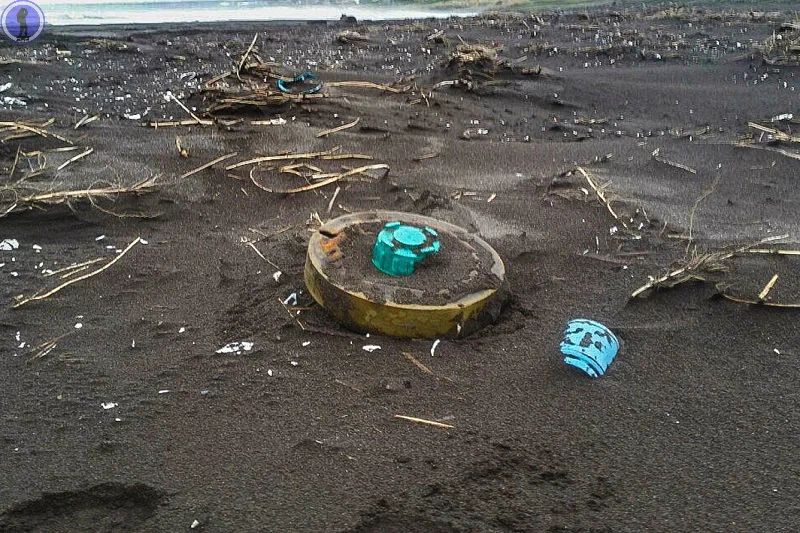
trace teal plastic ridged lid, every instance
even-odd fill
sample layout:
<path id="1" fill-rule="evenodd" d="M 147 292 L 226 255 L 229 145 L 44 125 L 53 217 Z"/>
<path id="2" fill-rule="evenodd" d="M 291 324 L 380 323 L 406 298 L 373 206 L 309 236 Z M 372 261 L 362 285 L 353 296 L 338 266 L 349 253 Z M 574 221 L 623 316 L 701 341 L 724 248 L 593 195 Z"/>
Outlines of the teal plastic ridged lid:
<path id="1" fill-rule="evenodd" d="M 398 220 L 386 224 L 379 234 L 373 249 L 373 265 L 383 273 L 393 276 L 407 276 L 413 274 L 418 263 L 427 257 L 438 252 L 440 248 L 439 234 L 430 227 L 421 228 L 402 224 Z"/>

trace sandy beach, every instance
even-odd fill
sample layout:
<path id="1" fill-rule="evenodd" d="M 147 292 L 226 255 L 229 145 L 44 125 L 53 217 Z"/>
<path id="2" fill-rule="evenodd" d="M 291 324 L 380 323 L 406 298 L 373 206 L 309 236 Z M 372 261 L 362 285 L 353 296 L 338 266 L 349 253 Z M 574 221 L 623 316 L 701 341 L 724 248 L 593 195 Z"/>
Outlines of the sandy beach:
<path id="1" fill-rule="evenodd" d="M 382 22 L 253 23 L 49 28 L 30 45 L 0 45 L 0 300 L 0 532 L 341 532 L 796 532 L 800 477 L 797 460 L 800 306 L 800 188 L 800 62 L 799 25 L 786 7 L 726 8 L 719 3 L 712 9 L 653 7 Z M 375 208 L 423 214 L 461 226 L 490 242 L 505 262 L 510 299 L 496 324 L 474 335 L 438 343 L 359 335 L 337 325 L 309 296 L 302 282 L 308 239 L 324 220 Z M 593 318 L 615 331 L 623 347 L 605 375 L 594 380 L 563 363 L 558 341 L 571 318 Z M 309 71 L 323 84 L 321 91 L 304 98 L 280 96 L 275 82 Z M 321 175 L 339 177 L 328 185 L 287 194 L 315 183 Z M 452 427 L 414 423 L 394 415 L 422 418 Z"/>

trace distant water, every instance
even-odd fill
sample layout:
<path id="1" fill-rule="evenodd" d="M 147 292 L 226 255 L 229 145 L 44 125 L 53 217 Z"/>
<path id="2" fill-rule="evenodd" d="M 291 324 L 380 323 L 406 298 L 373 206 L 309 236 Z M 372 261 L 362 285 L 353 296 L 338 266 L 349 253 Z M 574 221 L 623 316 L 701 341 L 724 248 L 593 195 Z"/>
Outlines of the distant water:
<path id="1" fill-rule="evenodd" d="M 338 20 L 344 12 L 361 20 L 380 20 L 459 16 L 470 16 L 479 13 L 474 10 L 434 10 L 408 5 L 365 6 L 350 2 L 335 4 L 314 5 L 305 3 L 256 0 L 245 1 L 233 0 L 176 0 L 161 2 L 150 0 L 108 0 L 102 3 L 95 0 L 40 0 L 36 3 L 42 8 L 48 25 L 98 25 L 109 24 L 238 21 L 280 20 Z"/>

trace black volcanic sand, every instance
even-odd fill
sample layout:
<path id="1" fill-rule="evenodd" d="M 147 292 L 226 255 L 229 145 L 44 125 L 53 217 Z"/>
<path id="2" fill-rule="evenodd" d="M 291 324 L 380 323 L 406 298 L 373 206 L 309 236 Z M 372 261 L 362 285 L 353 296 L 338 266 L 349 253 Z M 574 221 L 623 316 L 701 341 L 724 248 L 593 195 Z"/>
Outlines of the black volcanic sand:
<path id="1" fill-rule="evenodd" d="M 442 305 L 483 290 L 498 288 L 503 281 L 492 273 L 493 259 L 489 252 L 476 244 L 466 243 L 448 231 L 439 231 L 440 251 L 427 257 L 419 263 L 412 275 L 392 277 L 378 270 L 372 263 L 373 249 L 378 234 L 383 227 L 382 223 L 366 223 L 344 229 L 345 236 L 339 246 L 343 258 L 329 264 L 325 271 L 331 282 L 347 290 L 364 293 L 374 301 L 390 301 L 402 304 Z"/>
<path id="2" fill-rule="evenodd" d="M 800 322 L 796 311 L 744 306 L 715 297 L 717 280 L 750 299 L 778 272 L 770 302 L 800 302 L 797 257 L 746 255 L 729 262 L 729 270 L 630 302 L 632 291 L 686 257 L 690 219 L 694 241 L 687 254 L 787 234 L 797 248 L 800 162 L 779 153 L 734 147 L 741 136 L 753 136 L 746 123 L 800 111 L 800 69 L 766 65 L 753 48 L 795 14 L 758 18 L 717 5 L 713 10 L 630 11 L 363 24 L 369 43 L 336 44 L 334 25 L 268 24 L 48 29 L 37 42 L 24 46 L 0 45 L 0 84 L 13 83 L 2 95 L 27 101 L 2 110 L 2 120 L 56 121 L 47 128 L 94 152 L 57 172 L 58 166 L 81 152 L 45 152 L 45 170 L 24 182 L 38 190 L 129 184 L 157 175 L 160 187 L 151 195 L 95 203 L 107 211 L 154 218 L 114 217 L 82 201 L 0 218 L 0 239 L 18 239 L 20 248 L 0 254 L 0 532 L 514 532 L 796 532 L 800 475 L 798 463 Z M 377 208 L 426 214 L 481 234 L 503 257 L 513 298 L 496 325 L 459 341 L 412 341 L 355 335 L 339 327 L 303 292 L 303 269 L 308 238 L 320 219 Z M 285 125 L 253 126 L 249 120 L 274 118 L 266 109 L 230 126 L 147 129 L 123 114 L 184 119 L 186 113 L 163 97 L 167 89 L 202 112 L 197 87 L 237 62 L 258 32 L 258 55 L 292 73 L 313 69 L 324 80 L 392 82 L 403 76 L 410 92 L 395 94 L 356 88 L 329 88 L 334 98 L 281 109 Z M 249 181 L 247 166 L 226 173 L 225 164 L 288 151 L 328 150 L 337 145 L 391 166 L 387 178 L 344 182 L 328 213 L 335 185 L 291 196 L 269 194 Z M 499 44 L 523 68 L 543 67 L 543 77 L 507 72 L 496 85 L 419 91 L 454 75 L 443 66 L 458 41 Z M 602 321 L 620 337 L 624 346 L 604 377 L 594 380 L 563 364 L 557 347 L 566 322 L 577 317 Z M 110 258 L 138 236 L 146 239 L 107 271 L 12 311 L 15 299 L 68 280 L 42 273 L 100 257 Z M 7 177 L 18 150 L 28 153 L 64 146 L 60 140 L 30 137 L 0 143 L 2 186 L 15 183 L 41 162 L 21 156 L 11 180 Z M 600 204 L 575 166 L 581 165 L 605 191 L 628 229 Z M 260 172 L 258 178 L 282 188 L 306 184 L 295 175 Z M 235 151 L 227 162 L 180 180 L 191 169 Z M 314 134 L 361 117 L 360 125 L 324 138 Z M 432 427 L 395 418 L 397 414 L 439 421 L 453 428 Z M 345 160 L 316 162 L 327 172 L 360 164 Z M 216 353 L 222 346 L 243 340 L 254 344 L 238 353 Z M 72 129 L 84 112 L 101 114 L 101 120 Z M 426 40 L 441 27 L 447 43 Z M 179 157 L 176 135 L 190 157 Z M 243 241 L 250 239 L 270 263 Z"/>

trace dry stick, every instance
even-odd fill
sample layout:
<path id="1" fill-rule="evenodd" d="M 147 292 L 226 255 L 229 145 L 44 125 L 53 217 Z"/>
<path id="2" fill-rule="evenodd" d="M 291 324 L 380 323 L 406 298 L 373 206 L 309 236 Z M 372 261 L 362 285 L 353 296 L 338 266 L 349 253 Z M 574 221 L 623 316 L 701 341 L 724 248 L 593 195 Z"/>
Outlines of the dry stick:
<path id="1" fill-rule="evenodd" d="M 761 302 L 765 301 L 769 293 L 772 289 L 776 283 L 779 277 L 776 273 L 765 286 L 758 296 L 758 300 Z"/>
<path id="2" fill-rule="evenodd" d="M 63 152 L 67 152 L 79 150 L 82 148 L 78 146 L 68 146 L 66 147 L 61 147 L 49 149 L 32 151 L 28 152 L 21 152 L 21 155 L 27 158 L 37 157 L 46 153 Z"/>
<path id="3" fill-rule="evenodd" d="M 94 115 L 92 116 L 88 115 L 84 115 L 75 125 L 73 129 L 76 130 L 81 127 L 92 122 L 96 121 L 100 119 L 100 115 Z"/>
<path id="4" fill-rule="evenodd" d="M 278 119 L 258 120 L 253 120 L 249 123 L 252 125 L 283 125 L 288 124 L 286 120 L 282 118 L 276 118 Z"/>
<path id="5" fill-rule="evenodd" d="M 188 172 L 180 177 L 179 179 L 184 179 L 199 172 L 208 168 L 220 162 L 228 159 L 237 155 L 238 155 L 237 151 L 229 154 L 220 157 L 193 170 Z"/>
<path id="6" fill-rule="evenodd" d="M 388 86 L 365 81 L 341 81 L 339 82 L 327 82 L 325 87 L 351 87 L 370 88 L 388 91 L 388 92 L 397 93 L 404 92 L 405 88 L 403 90 Z"/>
<path id="7" fill-rule="evenodd" d="M 279 235 L 296 227 L 296 225 L 289 225 L 274 232 L 270 234 L 264 233 L 264 232 L 254 228 L 248 228 L 250 231 L 261 235 L 261 238 L 254 240 L 256 241 L 250 241 L 254 243 L 261 242 L 262 240 L 266 240 L 272 237 Z"/>
<path id="8" fill-rule="evenodd" d="M 752 300 L 744 298 L 740 298 L 729 294 L 724 291 L 720 291 L 719 295 L 728 300 L 741 304 L 771 307 L 779 308 L 800 309 L 800 303 L 785 303 L 769 302 L 758 300 Z"/>
<path id="9" fill-rule="evenodd" d="M 20 155 L 21 150 L 20 146 L 18 146 L 15 157 L 14 161 L 8 175 L 8 179 L 12 179 L 18 163 Z"/>
<path id="10" fill-rule="evenodd" d="M 171 92 L 167 92 L 167 95 L 175 102 L 186 112 L 187 112 L 196 123 L 202 125 L 202 120 L 198 117 L 188 108 Z"/>
<path id="11" fill-rule="evenodd" d="M 25 363 L 27 365 L 32 364 L 36 360 L 40 359 L 44 357 L 57 347 L 57 343 L 62 339 L 73 333 L 74 330 L 61 335 L 50 341 L 44 343 L 29 351 L 29 353 L 35 351 L 36 349 L 37 353 L 28 359 Z"/>
<path id="12" fill-rule="evenodd" d="M 278 301 L 283 307 L 289 315 L 289 316 L 293 318 L 301 329 L 301 330 L 305 331 L 306 329 L 304 326 L 297 317 L 296 315 L 292 314 L 291 310 L 286 306 L 280 298 L 277 298 Z"/>
<path id="13" fill-rule="evenodd" d="M 262 254 L 256 247 L 252 242 L 248 241 L 247 244 L 249 246 L 266 262 L 278 270 L 283 270 L 277 265 L 271 261 Z"/>
<path id="14" fill-rule="evenodd" d="M 698 197 L 693 206 L 690 216 L 690 220 L 688 238 L 686 249 L 687 254 L 693 241 L 693 229 L 696 212 L 700 203 L 714 192 L 721 178 L 721 174 L 717 174 L 714 181 L 708 190 L 707 190 L 699 197 Z"/>
<path id="15" fill-rule="evenodd" d="M 321 157 L 321 159 L 326 160 L 337 160 L 350 159 L 373 160 L 375 157 L 369 155 L 361 154 L 348 153 L 344 154 L 326 155 Z"/>
<path id="16" fill-rule="evenodd" d="M 319 132 L 315 135 L 317 138 L 321 137 L 325 137 L 330 135 L 353 127 L 357 125 L 360 121 L 360 116 L 353 121 L 353 122 L 346 124 L 330 129 Z"/>
<path id="17" fill-rule="evenodd" d="M 682 274 L 687 271 L 688 266 L 684 266 L 661 277 L 652 279 L 647 283 L 633 292 L 630 298 L 634 298 L 650 289 Z M 746 245 L 733 251 L 720 255 L 716 260 L 723 261 L 739 253 L 745 252 L 755 246 L 771 242 L 788 238 L 789 234 L 784 235 L 769 237 L 750 245 Z"/>
<path id="18" fill-rule="evenodd" d="M 402 415 L 394 415 L 395 418 L 406 420 L 412 422 L 443 428 L 454 428 L 455 426 L 429 420 L 413 417 Z"/>
<path id="19" fill-rule="evenodd" d="M 54 201 L 58 203 L 62 202 L 71 198 L 77 198 L 85 196 L 106 196 L 123 193 L 138 192 L 150 187 L 155 183 L 155 179 L 150 179 L 139 183 L 129 188 L 104 188 L 80 190 L 59 191 L 24 197 L 19 197 L 18 200 L 24 203 L 50 202 Z"/>
<path id="20" fill-rule="evenodd" d="M 0 127 L 13 127 L 13 128 L 25 130 L 43 137 L 52 137 L 68 144 L 73 145 L 73 142 L 61 136 L 54 133 L 18 122 L 0 121 Z"/>
<path id="21" fill-rule="evenodd" d="M 70 285 L 97 275 L 109 268 L 126 255 L 126 253 L 142 240 L 138 237 L 133 241 L 115 258 L 100 268 L 82 276 L 70 280 L 43 294 L 38 294 L 22 300 L 11 307 L 13 308 L 17 308 L 31 301 L 45 299 Z"/>
<path id="22" fill-rule="evenodd" d="M 341 148 L 337 146 L 329 150 L 321 152 L 312 152 L 296 154 L 285 154 L 259 157 L 233 164 L 225 167 L 225 170 L 230 170 L 251 164 L 255 164 L 263 162 L 272 161 L 298 159 L 313 159 L 333 154 Z"/>
<path id="23" fill-rule="evenodd" d="M 601 202 L 607 209 L 609 212 L 623 227 L 627 228 L 626 223 L 616 214 L 602 189 L 596 185 L 594 181 L 584 169 L 577 166 L 577 170 L 582 174 L 596 194 Z"/>
<path id="24" fill-rule="evenodd" d="M 45 343 L 37 347 L 38 352 L 30 358 L 25 362 L 26 366 L 34 362 L 33 361 L 40 359 L 44 357 L 57 347 L 57 339 Z"/>
<path id="25" fill-rule="evenodd" d="M 327 207 L 327 213 L 331 213 L 331 211 L 335 201 L 341 190 L 341 186 L 337 186 L 335 191 Z"/>
<path id="26" fill-rule="evenodd" d="M 236 74 L 238 79 L 241 81 L 240 73 L 243 66 L 247 58 L 251 52 L 258 38 L 258 33 L 256 33 L 253 38 L 252 42 L 241 59 L 238 65 Z"/>
<path id="27" fill-rule="evenodd" d="M 800 160 L 800 154 L 794 153 L 783 149 L 766 146 L 763 146 L 745 143 L 735 143 L 734 146 L 741 148 L 747 148 L 768 151 L 776 153 L 795 160 Z"/>
<path id="28" fill-rule="evenodd" d="M 762 249 L 751 249 L 746 251 L 747 253 L 758 254 L 788 255 L 792 256 L 796 255 L 800 256 L 800 250 L 784 250 Z"/>
<path id="29" fill-rule="evenodd" d="M 677 168 L 684 170 L 692 174 L 697 174 L 696 170 L 683 164 L 671 161 L 664 158 L 659 155 L 660 151 L 660 148 L 657 148 L 652 154 L 653 159 L 664 164 Z"/>
<path id="30" fill-rule="evenodd" d="M 433 374 L 433 371 L 409 353 L 403 351 L 403 354 L 407 359 L 424 372 L 429 374 Z"/>
<path id="31" fill-rule="evenodd" d="M 61 164 L 55 171 L 58 172 L 65 168 L 72 163 L 78 160 L 91 154 L 94 150 L 90 147 L 85 151 L 75 156 Z"/>
<path id="32" fill-rule="evenodd" d="M 43 275 L 43 277 L 47 277 L 62 273 L 71 270 L 92 265 L 105 259 L 104 257 L 94 259 L 81 263 L 75 264 L 53 271 Z"/>
<path id="33" fill-rule="evenodd" d="M 749 121 L 748 125 L 750 128 L 755 129 L 759 131 L 773 135 L 776 140 L 791 143 L 800 143 L 800 137 L 795 137 L 788 134 L 782 131 L 776 129 L 763 126 Z"/>
<path id="34" fill-rule="evenodd" d="M 298 177 L 302 175 L 296 170 L 304 168 L 310 170 L 315 173 L 323 173 L 323 170 L 321 168 L 305 163 L 297 163 L 280 167 L 279 171 L 292 173 L 297 172 Z"/>
<path id="35" fill-rule="evenodd" d="M 349 388 L 357 392 L 364 392 L 359 388 L 353 385 L 347 383 L 339 379 L 334 379 L 335 383 L 336 383 Z"/>
<path id="36" fill-rule="evenodd" d="M 327 178 L 315 183 L 301 187 L 285 190 L 274 190 L 266 188 L 256 182 L 251 171 L 251 180 L 260 188 L 268 192 L 279 194 L 294 194 L 308 191 L 323 187 L 350 176 L 363 173 L 369 170 L 375 170 L 384 169 L 388 172 L 389 166 L 385 164 L 374 164 L 353 169 L 341 174 L 337 174 L 330 177 L 328 175 L 315 176 L 318 177 L 326 176 Z"/>
<path id="37" fill-rule="evenodd" d="M 76 269 L 59 276 L 60 279 L 65 279 L 70 277 L 80 272 L 87 270 L 89 267 L 88 265 Z"/>
<path id="38" fill-rule="evenodd" d="M 189 119 L 184 120 L 174 121 L 164 121 L 160 122 L 156 121 L 152 121 L 148 123 L 143 125 L 152 127 L 156 129 L 160 127 L 175 127 L 179 126 L 200 124 L 201 125 L 213 125 L 214 123 L 212 120 L 202 119 L 201 118 L 199 122 L 195 120 Z"/>

